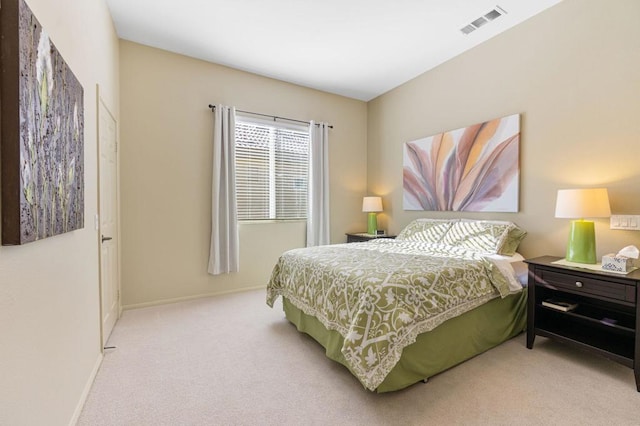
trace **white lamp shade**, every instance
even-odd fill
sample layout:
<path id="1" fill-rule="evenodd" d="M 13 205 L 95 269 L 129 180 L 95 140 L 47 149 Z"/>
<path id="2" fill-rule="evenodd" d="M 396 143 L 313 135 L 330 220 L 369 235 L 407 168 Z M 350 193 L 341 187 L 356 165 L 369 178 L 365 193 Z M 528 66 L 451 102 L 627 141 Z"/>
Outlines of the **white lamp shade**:
<path id="1" fill-rule="evenodd" d="M 381 197 L 373 196 L 369 197 L 363 197 L 362 212 L 383 212 L 382 206 L 382 202 Z"/>
<path id="2" fill-rule="evenodd" d="M 611 214 L 607 188 L 590 188 L 588 189 L 570 189 L 558 190 L 557 197 L 555 215 L 556 218 L 590 218 L 609 217 Z"/>

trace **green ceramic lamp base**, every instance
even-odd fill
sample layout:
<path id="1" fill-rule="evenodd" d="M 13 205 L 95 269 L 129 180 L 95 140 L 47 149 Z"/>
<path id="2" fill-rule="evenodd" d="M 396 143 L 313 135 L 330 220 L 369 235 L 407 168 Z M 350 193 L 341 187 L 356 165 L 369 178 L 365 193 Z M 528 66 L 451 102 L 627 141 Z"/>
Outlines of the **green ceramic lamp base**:
<path id="1" fill-rule="evenodd" d="M 566 253 L 566 260 L 572 262 L 588 264 L 593 264 L 597 263 L 595 244 L 595 236 L 594 221 L 578 220 L 571 221 L 571 226 Z"/>
<path id="2" fill-rule="evenodd" d="M 374 236 L 377 232 L 377 216 L 375 212 L 369 212 L 368 215 L 368 228 L 367 233 L 370 234 L 374 234 Z"/>

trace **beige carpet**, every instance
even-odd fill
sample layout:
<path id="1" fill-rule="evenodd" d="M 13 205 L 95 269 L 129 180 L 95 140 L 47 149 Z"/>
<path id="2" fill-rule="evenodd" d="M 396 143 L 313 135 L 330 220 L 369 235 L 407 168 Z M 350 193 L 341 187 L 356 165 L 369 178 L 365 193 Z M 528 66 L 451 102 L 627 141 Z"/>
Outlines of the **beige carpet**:
<path id="1" fill-rule="evenodd" d="M 345 368 L 325 357 L 321 346 L 286 321 L 280 304 L 273 310 L 264 303 L 264 291 L 247 292 L 125 312 L 115 328 L 109 343 L 118 347 L 107 352 L 79 421 L 80 425 L 443 425 L 640 425 L 640 393 L 636 392 L 632 370 L 604 359 L 586 354 L 540 337 L 531 351 L 526 349 L 523 335 L 430 379 L 427 384 L 420 383 L 402 391 L 378 395 L 365 390 Z"/>

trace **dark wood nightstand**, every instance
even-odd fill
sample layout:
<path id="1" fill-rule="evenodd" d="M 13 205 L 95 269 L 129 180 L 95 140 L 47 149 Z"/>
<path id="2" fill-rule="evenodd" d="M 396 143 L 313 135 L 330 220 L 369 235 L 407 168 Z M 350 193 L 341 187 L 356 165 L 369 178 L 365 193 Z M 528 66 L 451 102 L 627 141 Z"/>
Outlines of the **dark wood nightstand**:
<path id="1" fill-rule="evenodd" d="M 625 275 L 554 264 L 560 257 L 544 256 L 524 261 L 529 264 L 528 293 L 527 348 L 532 349 L 536 335 L 547 337 L 605 357 L 634 369 L 637 391 L 640 392 L 640 362 L 636 362 L 640 357 L 640 318 L 638 304 L 640 297 L 640 269 Z M 568 312 L 545 306 L 541 303 L 551 300 L 564 301 L 578 305 Z"/>
<path id="2" fill-rule="evenodd" d="M 387 234 L 379 235 L 374 235 L 366 233 L 346 233 L 347 237 L 347 243 L 360 242 L 364 242 L 379 238 L 388 238 L 395 239 L 396 235 L 385 235 Z"/>

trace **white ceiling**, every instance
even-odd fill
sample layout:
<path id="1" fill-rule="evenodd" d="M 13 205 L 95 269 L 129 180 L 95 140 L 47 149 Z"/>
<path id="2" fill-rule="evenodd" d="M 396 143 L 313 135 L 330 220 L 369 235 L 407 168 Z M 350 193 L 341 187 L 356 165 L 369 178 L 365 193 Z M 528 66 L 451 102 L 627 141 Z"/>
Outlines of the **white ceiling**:
<path id="1" fill-rule="evenodd" d="M 544 10 L 560 2 L 560 0 L 321 0 L 106 0 L 120 38 L 312 88 L 366 101 L 386 92 Z M 498 6 L 508 13 L 464 36 L 460 29 Z"/>

